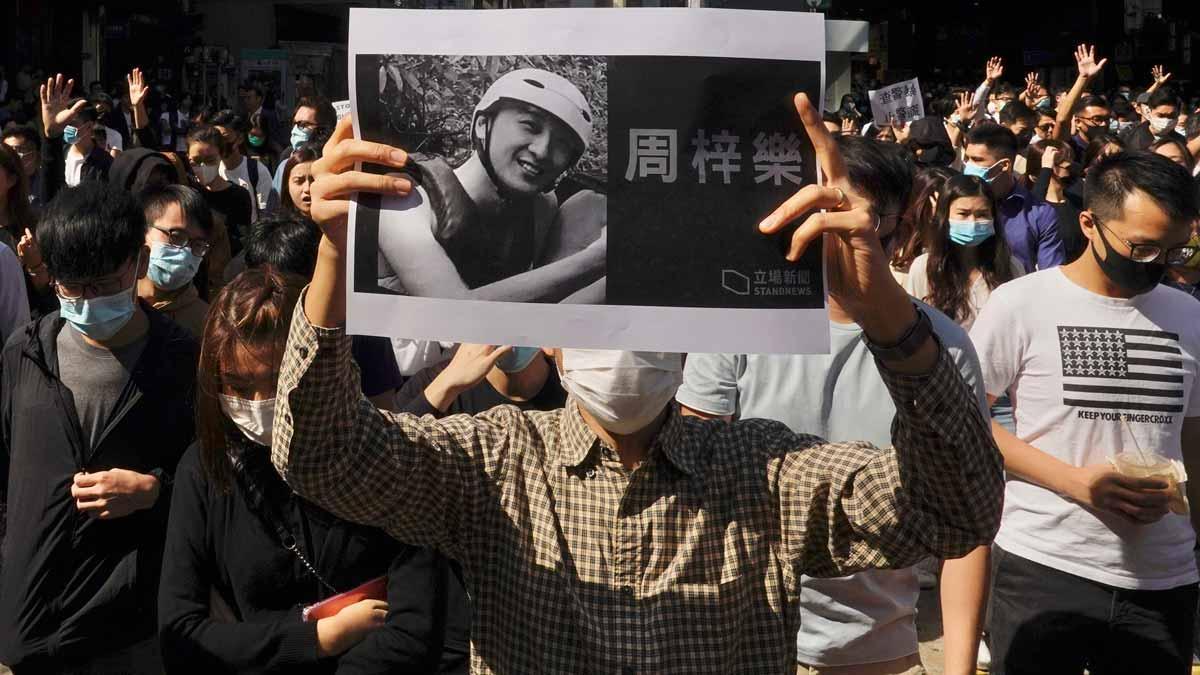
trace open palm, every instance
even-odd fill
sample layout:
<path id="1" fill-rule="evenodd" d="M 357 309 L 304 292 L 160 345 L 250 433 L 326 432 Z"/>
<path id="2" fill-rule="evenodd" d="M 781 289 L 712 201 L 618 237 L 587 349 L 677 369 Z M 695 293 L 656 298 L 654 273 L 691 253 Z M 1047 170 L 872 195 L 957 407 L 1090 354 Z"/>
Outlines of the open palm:
<path id="1" fill-rule="evenodd" d="M 1103 59 L 1098 62 L 1095 59 L 1095 45 L 1090 45 L 1082 44 L 1077 47 L 1075 56 L 1077 63 L 1078 72 L 1082 77 L 1090 78 L 1098 74 L 1107 62 L 1107 58 Z"/>
<path id="2" fill-rule="evenodd" d="M 57 137 L 64 128 L 86 104 L 86 100 L 80 100 L 71 105 L 70 101 L 75 79 L 66 79 L 60 72 L 55 77 L 47 79 L 46 83 L 41 86 L 39 91 L 42 110 L 42 120 L 48 137 Z"/>

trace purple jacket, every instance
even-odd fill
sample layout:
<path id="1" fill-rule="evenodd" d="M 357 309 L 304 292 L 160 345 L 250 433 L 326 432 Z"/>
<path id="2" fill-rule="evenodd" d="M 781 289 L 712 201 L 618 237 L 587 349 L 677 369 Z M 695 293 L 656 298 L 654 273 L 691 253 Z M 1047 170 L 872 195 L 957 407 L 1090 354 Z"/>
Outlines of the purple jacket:
<path id="1" fill-rule="evenodd" d="M 999 201 L 999 224 L 1011 249 L 1012 255 L 1024 265 L 1026 272 L 1054 267 L 1065 263 L 1065 250 L 1058 233 L 1056 211 L 1052 205 L 1035 197 L 1022 186 L 1016 185 L 1011 193 Z"/>

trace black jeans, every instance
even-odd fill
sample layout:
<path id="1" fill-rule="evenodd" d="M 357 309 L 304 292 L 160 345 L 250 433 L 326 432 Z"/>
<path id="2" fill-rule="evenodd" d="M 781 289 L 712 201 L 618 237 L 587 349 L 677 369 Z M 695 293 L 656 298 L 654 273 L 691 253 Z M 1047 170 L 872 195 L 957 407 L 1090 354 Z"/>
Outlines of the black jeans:
<path id="1" fill-rule="evenodd" d="M 1190 673 L 1192 657 L 1192 628 L 1197 606 L 1197 583 L 1161 591 L 1127 590 L 1101 584 L 1017 556 L 995 546 L 993 560 L 992 612 L 989 629 L 993 672 L 997 675 L 1036 675 L 1081 674 L 1086 667 L 1092 675 L 1154 674 L 1165 675 Z"/>

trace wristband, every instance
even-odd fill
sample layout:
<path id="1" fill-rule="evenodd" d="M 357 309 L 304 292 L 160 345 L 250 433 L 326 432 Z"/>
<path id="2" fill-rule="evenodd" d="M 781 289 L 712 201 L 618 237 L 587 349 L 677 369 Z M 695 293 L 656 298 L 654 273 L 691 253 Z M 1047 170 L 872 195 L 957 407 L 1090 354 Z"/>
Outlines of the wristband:
<path id="1" fill-rule="evenodd" d="M 926 341 L 932 334 L 932 325 L 928 316 L 919 306 L 913 306 L 917 314 L 917 318 L 900 339 L 894 344 L 883 345 L 873 342 L 864 332 L 864 342 L 874 356 L 883 361 L 900 361 L 911 357 L 916 354 Z"/>

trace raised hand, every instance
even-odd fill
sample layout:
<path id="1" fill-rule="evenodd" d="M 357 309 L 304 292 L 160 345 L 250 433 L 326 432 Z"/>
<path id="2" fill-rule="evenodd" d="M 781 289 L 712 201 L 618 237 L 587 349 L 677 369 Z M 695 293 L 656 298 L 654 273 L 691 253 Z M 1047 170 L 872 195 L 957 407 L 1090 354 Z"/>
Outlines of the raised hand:
<path id="1" fill-rule="evenodd" d="M 1164 72 L 1164 65 L 1154 65 L 1151 70 L 1153 81 L 1156 86 L 1161 86 L 1167 82 L 1171 78 L 1172 74 L 1168 72 Z"/>
<path id="2" fill-rule="evenodd" d="M 1024 93 L 1027 99 L 1031 102 L 1036 99 L 1037 91 L 1040 81 L 1040 75 L 1036 72 L 1031 72 L 1026 75 L 1025 82 L 1026 85 Z"/>
<path id="3" fill-rule="evenodd" d="M 34 270 L 39 268 L 43 265 L 43 260 L 38 243 L 31 230 L 26 228 L 19 242 L 17 242 L 16 253 L 24 268 L 28 270 Z"/>
<path id="4" fill-rule="evenodd" d="M 855 135 L 855 121 L 848 117 L 843 117 L 841 121 L 841 135 L 848 136 Z"/>
<path id="5" fill-rule="evenodd" d="M 135 107 L 141 104 L 149 90 L 148 86 L 145 84 L 144 77 L 140 68 L 134 68 L 127 76 L 127 80 L 129 92 L 129 102 L 131 107 Z"/>
<path id="6" fill-rule="evenodd" d="M 989 83 L 993 83 L 999 79 L 1003 74 L 1004 68 L 1002 58 L 998 57 L 991 57 L 988 61 L 985 67 L 985 71 L 986 79 Z"/>
<path id="7" fill-rule="evenodd" d="M 46 82 L 40 86 L 40 95 L 43 127 L 47 138 L 59 137 L 63 130 L 80 110 L 86 106 L 86 100 L 81 99 L 68 107 L 74 85 L 74 79 L 65 79 L 60 72 L 54 78 L 48 78 Z"/>
<path id="8" fill-rule="evenodd" d="M 493 368 L 498 360 L 511 351 L 511 347 L 498 347 L 464 343 L 460 344 L 449 364 L 426 388 L 424 393 L 428 402 L 442 412 L 446 412 L 458 396 L 479 384 Z"/>
<path id="9" fill-rule="evenodd" d="M 1057 165 L 1059 149 L 1053 146 L 1047 146 L 1043 154 L 1041 167 L 1047 169 L 1053 169 Z"/>
<path id="10" fill-rule="evenodd" d="M 911 302 L 891 274 L 888 261 L 876 231 L 880 218 L 872 204 L 856 190 L 849 180 L 847 167 L 836 142 L 822 123 L 820 115 L 804 93 L 795 96 L 795 105 L 814 148 L 823 176 L 823 185 L 807 185 L 760 222 L 759 229 L 762 234 L 776 234 L 802 215 L 810 214 L 792 234 L 787 259 L 794 262 L 812 245 L 823 241 L 829 292 L 874 341 L 890 344 L 899 339 L 917 317 Z"/>
<path id="11" fill-rule="evenodd" d="M 1107 58 L 1102 59 L 1098 63 L 1095 59 L 1095 45 L 1080 44 L 1076 49 L 1075 56 L 1077 63 L 1078 72 L 1081 77 L 1091 78 L 1098 74 L 1107 62 Z"/>
<path id="12" fill-rule="evenodd" d="M 961 92 L 958 96 L 956 112 L 958 113 L 961 121 L 966 122 L 974 118 L 977 110 L 977 106 L 973 101 L 973 95 L 969 92 Z"/>
<path id="13" fill-rule="evenodd" d="M 399 148 L 353 138 L 352 118 L 348 116 L 339 122 L 324 148 L 323 156 L 312 165 L 311 202 L 311 217 L 321 228 L 326 237 L 334 244 L 339 246 L 345 242 L 345 229 L 350 207 L 349 196 L 358 191 L 390 195 L 407 195 L 412 187 L 412 182 L 405 178 L 351 170 L 359 162 L 393 167 L 401 170 L 409 159 L 407 153 Z"/>

